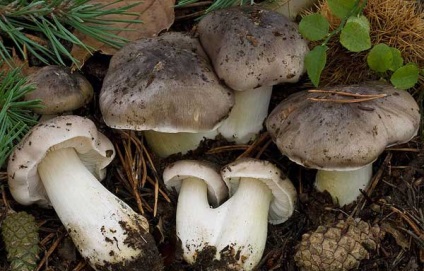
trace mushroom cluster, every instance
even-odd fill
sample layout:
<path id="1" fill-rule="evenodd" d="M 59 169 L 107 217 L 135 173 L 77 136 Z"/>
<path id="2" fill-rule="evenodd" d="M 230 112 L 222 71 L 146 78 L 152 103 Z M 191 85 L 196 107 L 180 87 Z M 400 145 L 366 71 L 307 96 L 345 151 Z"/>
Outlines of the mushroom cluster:
<path id="1" fill-rule="evenodd" d="M 263 127 L 263 123 L 267 115 L 273 85 L 285 82 L 296 82 L 304 72 L 304 58 L 308 50 L 307 43 L 299 34 L 295 23 L 278 13 L 252 6 L 242 6 L 212 12 L 203 17 L 197 28 L 199 39 L 180 33 L 166 33 L 158 37 L 140 40 L 127 45 L 113 56 L 100 95 L 100 107 L 106 124 L 113 128 L 143 131 L 150 148 L 162 158 L 175 153 L 185 153 L 196 148 L 204 138 L 214 139 L 219 133 L 228 140 L 238 143 L 246 143 L 254 138 Z"/>
<path id="2" fill-rule="evenodd" d="M 113 56 L 99 95 L 99 106 L 105 124 L 111 128 L 141 131 L 149 147 L 161 158 L 196 149 L 204 138 L 212 139 L 220 134 L 229 141 L 247 144 L 265 126 L 281 153 L 297 164 L 317 170 L 315 186 L 319 191 L 328 191 L 336 204 L 343 206 L 355 201 L 368 184 L 372 175 L 372 164 L 386 147 L 406 142 L 417 134 L 420 121 L 419 107 L 412 96 L 385 83 L 376 81 L 359 84 L 303 91 L 292 94 L 268 114 L 273 85 L 297 82 L 305 71 L 304 60 L 309 48 L 298 32 L 296 24 L 280 14 L 254 6 L 241 6 L 210 12 L 200 20 L 197 30 L 198 38 L 181 33 L 168 33 L 135 41 L 125 46 Z M 36 125 L 16 147 L 8 162 L 8 179 L 10 190 L 15 200 L 24 205 L 36 204 L 45 207 L 53 207 L 81 254 L 95 270 L 163 270 L 163 263 L 145 217 L 137 213 L 99 182 L 106 177 L 106 168 L 115 156 L 114 144 L 87 118 L 69 115 L 51 118 Z M 281 224 L 288 220 L 294 212 L 297 196 L 295 186 L 277 166 L 268 161 L 244 157 L 222 167 L 209 162 L 194 160 L 180 160 L 166 166 L 163 172 L 163 180 L 168 190 L 178 193 L 176 217 L 176 234 L 181 242 L 184 260 L 195 267 L 199 259 L 211 265 L 218 263 L 226 270 L 253 270 L 259 263 L 265 250 L 268 224 Z M 378 240 L 367 223 L 343 222 L 331 227 L 319 227 L 315 232 L 304 235 L 295 257 L 299 267 L 314 270 L 343 270 L 358 264 L 351 259 L 360 260 L 369 256 L 362 243 L 370 242 L 374 249 Z M 36 91 L 27 95 L 26 99 L 42 98 L 45 108 L 39 114 L 57 114 L 80 107 L 93 97 L 93 88 L 83 77 L 64 68 L 49 66 L 32 75 L 28 82 L 36 84 Z M 49 96 L 58 96 L 62 100 L 56 101 Z M 335 254 L 343 257 L 334 260 Z M 325 261 L 333 261 L 334 267 Z"/>
<path id="3" fill-rule="evenodd" d="M 227 270 L 252 270 L 259 262 L 264 251 L 267 235 L 267 223 L 278 224 L 285 222 L 293 213 L 297 195 L 296 191 L 290 180 L 274 165 L 269 162 L 250 158 L 238 160 L 225 166 L 219 171 L 215 165 L 209 163 L 191 160 L 180 160 L 166 167 L 163 174 L 164 182 L 169 189 L 174 189 L 179 193 L 176 218 L 176 227 L 177 235 L 181 241 L 184 259 L 191 264 L 195 264 L 197 259 L 204 253 L 213 253 L 210 263 L 223 260 Z"/>

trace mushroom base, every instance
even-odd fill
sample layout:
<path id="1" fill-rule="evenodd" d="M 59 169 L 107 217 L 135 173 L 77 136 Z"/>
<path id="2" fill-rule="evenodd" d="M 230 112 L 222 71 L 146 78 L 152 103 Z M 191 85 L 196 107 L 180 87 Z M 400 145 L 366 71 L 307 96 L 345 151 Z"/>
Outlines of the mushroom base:
<path id="1" fill-rule="evenodd" d="M 361 194 L 360 189 L 364 190 L 368 185 L 371 179 L 372 175 L 372 163 L 364 167 L 360 168 L 356 170 L 348 171 L 332 171 L 318 170 L 316 177 L 315 183 L 315 187 L 318 191 L 322 192 L 327 191 L 332 197 L 334 203 L 338 203 L 341 207 L 342 206 L 349 204 L 355 201 Z"/>
<path id="2" fill-rule="evenodd" d="M 114 195 L 104 187 L 100 183 L 82 163 L 74 148 L 64 148 L 49 152 L 39 165 L 38 172 L 51 203 L 56 212 L 81 254 L 95 270 L 109 270 L 109 267 L 130 266 L 132 262 L 143 260 L 151 263 L 151 270 L 161 270 L 153 266 L 161 266 L 159 255 L 153 239 L 148 232 L 149 225 L 146 219 L 132 210 L 128 205 Z M 124 269 L 128 271 L 137 269 Z"/>
<path id="3" fill-rule="evenodd" d="M 191 264 L 195 263 L 199 254 L 206 248 L 216 248 L 216 259 L 232 257 L 231 270 L 251 270 L 259 263 L 264 250 L 266 241 L 269 206 L 273 196 L 268 186 L 255 178 L 241 178 L 237 192 L 226 202 L 217 208 L 211 209 L 207 200 L 207 185 L 203 180 L 196 178 L 188 178 L 183 181 L 178 201 L 177 214 L 177 234 L 181 241 L 184 252 L 184 259 Z"/>
<path id="4" fill-rule="evenodd" d="M 202 140 L 207 139 L 212 139 L 216 137 L 218 133 L 215 129 L 207 132 L 193 133 L 184 132 L 178 133 L 169 133 L 159 132 L 148 130 L 150 131 L 144 131 L 144 135 L 147 143 L 154 153 L 163 158 L 173 154 L 179 153 L 184 154 L 191 150 L 195 150 L 200 144 Z"/>
<path id="5" fill-rule="evenodd" d="M 235 103 L 228 117 L 218 129 L 220 134 L 229 141 L 233 141 L 238 144 L 244 144 L 255 138 L 259 132 L 263 129 L 263 123 L 268 114 L 268 110 L 272 92 L 272 86 L 266 86 L 249 90 L 241 91 L 235 91 Z"/>

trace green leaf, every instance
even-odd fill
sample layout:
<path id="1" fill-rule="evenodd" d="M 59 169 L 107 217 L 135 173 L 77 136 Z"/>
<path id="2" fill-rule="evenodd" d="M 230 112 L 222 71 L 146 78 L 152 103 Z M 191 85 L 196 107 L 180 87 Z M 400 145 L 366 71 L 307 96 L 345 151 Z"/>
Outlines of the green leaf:
<path id="1" fill-rule="evenodd" d="M 317 87 L 318 87 L 320 79 L 321 74 L 326 64 L 327 56 L 326 51 L 329 47 L 321 45 L 315 47 L 306 55 L 305 60 L 305 64 L 308 76 L 316 88 Z"/>
<path id="2" fill-rule="evenodd" d="M 346 23 L 341 32 L 340 37 L 340 43 L 347 49 L 352 52 L 360 52 L 371 48 L 370 27 L 368 19 L 364 16 L 360 16 L 358 17 L 354 16 L 349 18 Z"/>
<path id="3" fill-rule="evenodd" d="M 299 32 L 300 32 L 302 36 L 311 41 L 315 41 L 323 39 L 328 33 L 329 31 L 329 23 L 323 15 L 316 13 L 308 15 L 307 15 L 303 17 L 299 24 Z"/>
<path id="4" fill-rule="evenodd" d="M 348 16 L 353 8 L 355 7 L 355 0 L 327 0 L 327 2 L 332 13 L 333 14 L 339 18 L 342 19 Z"/>
<path id="5" fill-rule="evenodd" d="M 417 65 L 413 63 L 409 63 L 405 65 L 396 70 L 392 75 L 390 79 L 391 82 L 396 88 L 401 89 L 407 89 L 412 87 L 418 82 L 419 76 L 419 69 Z"/>
<path id="6" fill-rule="evenodd" d="M 367 59 L 368 66 L 373 70 L 379 72 L 384 72 L 388 70 L 392 67 L 393 58 L 393 54 L 391 48 L 387 45 L 383 43 L 381 43 L 376 45 L 372 48 L 368 54 Z"/>
<path id="7" fill-rule="evenodd" d="M 404 65 L 403 64 L 404 61 L 401 55 L 401 51 L 396 48 L 392 47 L 389 47 L 392 53 L 392 62 L 390 66 L 389 70 L 394 71 L 395 71 Z"/>

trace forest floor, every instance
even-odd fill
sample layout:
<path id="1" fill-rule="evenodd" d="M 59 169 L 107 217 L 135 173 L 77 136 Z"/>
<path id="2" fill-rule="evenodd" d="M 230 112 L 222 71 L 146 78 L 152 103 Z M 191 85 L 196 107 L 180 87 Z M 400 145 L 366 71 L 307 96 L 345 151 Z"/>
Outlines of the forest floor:
<path id="1" fill-rule="evenodd" d="M 378 225 L 385 230 L 386 234 L 376 250 L 370 251 L 370 258 L 362 261 L 357 270 L 378 271 L 424 271 L 424 149 L 422 138 L 418 136 L 406 144 L 388 148 L 373 165 L 374 169 L 372 183 L 359 200 L 347 206 L 339 207 L 333 204 L 329 195 L 317 192 L 312 188 L 316 171 L 304 168 L 290 161 L 279 152 L 267 133 L 263 131 L 254 142 L 244 145 L 234 145 L 223 140 L 207 141 L 197 150 L 182 156 L 176 155 L 162 160 L 154 156 L 144 144 L 140 133 L 111 130 L 103 123 L 96 100 L 75 114 L 89 116 L 114 143 L 119 155 L 108 169 L 108 176 L 103 183 L 106 187 L 136 210 L 143 213 L 148 218 L 153 233 L 161 253 L 165 260 L 166 270 L 211 270 L 209 266 L 190 267 L 184 263 L 175 234 L 175 216 L 177 196 L 164 187 L 161 177 L 164 167 L 171 162 L 182 159 L 200 159 L 214 162 L 223 166 L 240 157 L 253 157 L 270 161 L 275 164 L 287 174 L 297 189 L 299 196 L 295 212 L 287 222 L 279 225 L 269 225 L 266 248 L 258 270 L 269 271 L 273 270 L 292 271 L 298 270 L 293 257 L 295 249 L 303 234 L 314 230 L 321 225 L 331 225 L 340 220 L 349 217 L 358 218 L 372 225 Z M 8 191 L 6 171 L 0 172 L 0 183 L 2 191 L 2 199 L 0 203 L 0 213 L 6 209 L 6 205 L 17 211 L 26 211 L 34 216 L 39 226 L 41 251 L 38 270 L 71 271 L 92 270 L 79 254 L 54 211 L 33 206 L 24 207 L 16 203 Z M 82 71 L 91 82 L 98 94 L 106 71 L 110 57 L 98 54 L 87 61 Z M 304 77 L 299 83 L 275 87 L 271 102 L 270 111 L 281 101 L 292 93 L 312 86 Z M 8 265 L 4 245 L 0 240 L 0 270 L 7 270 Z M 194 21 L 180 21 L 175 24 L 174 29 L 181 30 L 190 30 Z"/>

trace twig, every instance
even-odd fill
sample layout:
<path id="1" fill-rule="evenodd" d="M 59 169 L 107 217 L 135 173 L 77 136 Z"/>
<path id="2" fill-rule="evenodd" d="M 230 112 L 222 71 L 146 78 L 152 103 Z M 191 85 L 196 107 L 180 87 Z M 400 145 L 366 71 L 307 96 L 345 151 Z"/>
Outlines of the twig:
<path id="1" fill-rule="evenodd" d="M 312 89 L 307 91 L 310 93 L 316 93 L 331 94 L 348 97 L 352 97 L 356 99 L 343 99 L 321 98 L 313 98 L 311 97 L 306 99 L 313 101 L 322 102 L 348 103 L 356 103 L 368 101 L 380 98 L 386 97 L 388 95 L 386 94 L 362 94 L 345 92 L 341 91 L 327 90 L 322 90 Z"/>
<path id="2" fill-rule="evenodd" d="M 355 99 L 337 99 L 319 98 L 306 98 L 309 100 L 317 102 L 326 102 L 343 103 L 343 104 L 350 103 L 357 103 L 369 101 L 384 97 L 383 95 L 382 97 L 378 97 Z"/>
<path id="3" fill-rule="evenodd" d="M 140 196 L 138 192 L 138 182 L 137 178 L 134 178 L 134 177 L 131 166 L 133 161 L 132 160 L 132 156 L 130 150 L 128 150 L 130 141 L 125 142 L 121 143 L 124 147 L 125 153 L 125 158 L 121 151 L 116 143 L 116 149 L 122 165 L 126 173 L 126 175 L 130 182 L 131 190 L 132 193 L 136 201 L 138 209 L 141 214 L 144 214 L 144 210 Z"/>
<path id="4" fill-rule="evenodd" d="M 174 8 L 177 9 L 192 8 L 202 6 L 207 6 L 213 3 L 213 1 L 200 1 L 198 2 L 189 4 L 182 6 L 178 6 L 178 5 Z"/>
<path id="5" fill-rule="evenodd" d="M 368 200 L 375 189 L 380 180 L 382 175 L 390 162 L 392 158 L 392 154 L 388 153 L 379 169 L 372 179 L 371 183 L 368 187 L 365 192 L 367 198 L 364 197 L 365 198 L 360 199 L 358 203 L 353 211 L 351 215 L 353 217 L 358 214 L 356 213 L 361 210 L 365 207 L 366 203 L 366 199 L 368 198 Z"/>
<path id="6" fill-rule="evenodd" d="M 217 153 L 233 151 L 239 150 L 243 150 L 243 151 L 249 148 L 251 146 L 249 145 L 225 145 L 227 146 L 222 146 L 213 148 L 207 151 L 206 154 L 217 154 Z"/>
<path id="7" fill-rule="evenodd" d="M 269 133 L 267 132 L 265 132 L 250 145 L 243 153 L 236 158 L 236 160 L 241 158 L 250 157 L 252 153 L 253 152 L 265 141 L 269 139 Z"/>
<path id="8" fill-rule="evenodd" d="M 175 18 L 175 21 L 185 20 L 187 19 L 196 18 L 204 14 L 205 12 L 205 10 L 201 11 L 200 11 L 185 15 L 182 15 Z"/>
<path id="9" fill-rule="evenodd" d="M 85 266 L 86 268 L 87 262 L 83 260 L 82 260 L 78 263 L 78 265 L 71 271 L 80 271 L 84 269 Z"/>
<path id="10" fill-rule="evenodd" d="M 255 157 L 257 159 L 259 159 L 272 142 L 271 138 L 270 140 L 269 138 L 268 140 L 262 147 L 258 152 Z"/>
<path id="11" fill-rule="evenodd" d="M 393 206 L 389 206 L 390 210 L 398 214 L 402 217 L 402 219 L 406 221 L 408 225 L 412 228 L 415 234 L 423 241 L 424 241 L 424 232 L 421 232 L 420 228 L 415 223 L 409 216 L 408 212 L 403 212 Z"/>
<path id="12" fill-rule="evenodd" d="M 41 270 L 42 266 L 47 262 L 47 260 L 50 256 L 55 250 L 58 246 L 65 236 L 65 233 L 61 233 L 57 239 L 48 250 L 45 254 L 43 258 L 42 258 L 35 271 L 37 271 Z"/>
<path id="13" fill-rule="evenodd" d="M 343 91 L 327 90 L 311 89 L 307 91 L 310 93 L 317 93 L 334 94 L 342 96 L 354 97 L 359 98 L 373 98 L 377 97 L 379 98 L 387 96 L 387 94 L 364 94 L 345 92 Z"/>

